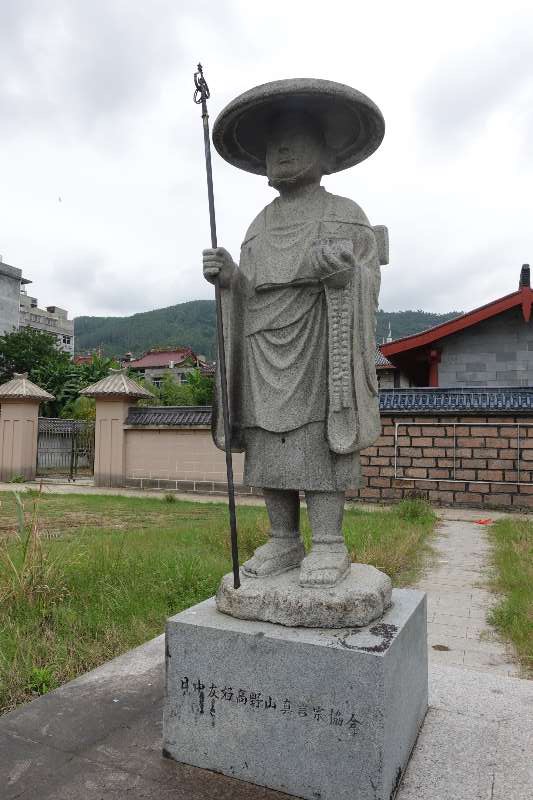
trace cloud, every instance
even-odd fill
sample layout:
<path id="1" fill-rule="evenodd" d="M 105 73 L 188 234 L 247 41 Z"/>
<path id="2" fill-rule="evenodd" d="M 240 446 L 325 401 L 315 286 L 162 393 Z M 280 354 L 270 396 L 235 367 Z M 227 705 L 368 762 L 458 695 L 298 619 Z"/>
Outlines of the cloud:
<path id="1" fill-rule="evenodd" d="M 462 147 L 479 137 L 491 123 L 497 113 L 511 110 L 515 117 L 522 116 L 515 106 L 523 104 L 530 108 L 533 89 L 533 14 L 527 14 L 522 17 L 514 15 L 512 29 L 507 25 L 492 38 L 478 46 L 446 54 L 424 80 L 416 99 L 416 105 L 419 121 L 431 144 L 447 149 Z"/>
<path id="2" fill-rule="evenodd" d="M 473 306 L 514 289 L 521 262 L 533 259 L 530 192 L 533 164 L 529 132 L 533 106 L 533 49 L 530 45 L 533 15 L 529 0 L 506 0 L 505 8 L 479 0 L 451 0 L 439 7 L 417 0 L 407 5 L 380 2 L 364 5 L 338 0 L 334 34 L 326 27 L 323 7 L 303 0 L 272 0 L 266 5 L 233 0 L 0 0 L 0 253 L 35 282 L 29 289 L 43 303 L 66 307 L 72 315 L 128 314 L 214 294 L 200 273 L 200 251 L 210 241 L 200 109 L 192 103 L 192 75 L 197 59 L 203 60 L 212 94 L 209 106 L 211 121 L 233 96 L 264 81 L 301 74 L 340 80 L 369 94 L 381 106 L 388 126 L 383 145 L 373 157 L 354 169 L 326 178 L 327 189 L 358 201 L 373 222 L 389 225 L 392 265 L 383 269 L 381 304 L 385 309 L 423 307 L 437 311 Z M 218 239 L 236 258 L 249 221 L 275 196 L 263 179 L 232 168 L 213 152 Z"/>
<path id="3" fill-rule="evenodd" d="M 183 32 L 191 20 L 206 14 L 223 26 L 225 2 L 210 5 L 207 0 L 197 0 L 189 10 L 171 0 L 151 0 L 147 3 L 128 0 L 53 0 L 4 0 L 0 5 L 0 114 L 2 118 L 0 136 L 19 135 L 23 126 L 31 126 L 32 132 L 40 125 L 77 136 L 89 134 L 100 125 L 113 126 L 130 122 L 134 115 L 145 112 L 158 101 L 166 79 L 179 71 L 183 64 L 184 49 Z"/>
<path id="4" fill-rule="evenodd" d="M 130 266 L 125 263 L 111 263 L 109 258 L 104 252 L 93 250 L 75 250 L 61 256 L 49 274 L 51 284 L 60 287 L 62 292 L 68 295 L 73 306 L 99 309 L 99 315 L 129 315 L 133 309 L 147 310 L 160 305 L 161 296 L 156 274 L 150 264 Z"/>

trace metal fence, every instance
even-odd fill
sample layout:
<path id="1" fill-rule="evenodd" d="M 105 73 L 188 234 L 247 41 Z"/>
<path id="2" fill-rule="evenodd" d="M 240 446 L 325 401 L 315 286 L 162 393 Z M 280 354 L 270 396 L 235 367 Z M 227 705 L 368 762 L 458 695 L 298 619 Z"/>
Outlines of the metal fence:
<path id="1" fill-rule="evenodd" d="M 94 452 L 95 430 L 94 422 L 56 418 L 39 418 L 38 429 L 37 458 L 37 475 L 43 477 L 67 476 L 69 480 L 75 481 L 78 476 L 92 476 L 94 469 Z"/>
<path id="2" fill-rule="evenodd" d="M 422 481 L 435 483 L 446 482 L 477 484 L 533 485 L 533 423 L 472 422 L 396 422 L 394 436 L 394 478 L 398 480 Z M 430 429 L 440 429 L 443 434 L 431 437 L 431 444 L 418 444 L 428 438 L 423 434 Z M 435 461 L 435 470 L 448 471 L 448 477 L 431 475 L 432 467 L 425 462 Z M 502 473 L 502 478 L 486 477 L 492 471 Z M 410 433 L 408 429 L 421 429 L 420 437 Z M 485 467 L 472 466 L 472 462 L 485 462 Z M 488 429 L 499 429 L 497 434 L 488 435 Z M 414 474 L 425 470 L 428 477 Z M 524 460 L 526 450 L 532 459 Z M 464 477 L 468 473 L 475 473 L 475 477 Z M 409 467 L 402 463 L 411 460 Z M 481 437 L 483 444 L 475 443 Z M 473 428 L 478 436 L 470 433 Z M 406 429 L 406 434 L 402 435 L 402 429 Z M 407 452 L 410 458 L 404 458 Z"/>

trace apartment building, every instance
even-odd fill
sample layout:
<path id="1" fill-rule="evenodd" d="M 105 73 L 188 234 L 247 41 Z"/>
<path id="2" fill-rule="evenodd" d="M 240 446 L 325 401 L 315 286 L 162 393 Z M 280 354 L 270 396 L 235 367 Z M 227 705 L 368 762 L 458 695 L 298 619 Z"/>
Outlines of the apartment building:
<path id="1" fill-rule="evenodd" d="M 23 286 L 20 293 L 19 328 L 28 327 L 50 333 L 56 336 L 58 347 L 62 350 L 72 355 L 74 354 L 74 321 L 68 319 L 68 312 L 60 307 L 51 305 L 44 308 L 39 308 L 37 298 L 29 296 Z"/>
<path id="2" fill-rule="evenodd" d="M 22 277 L 22 270 L 5 263 L 0 255 L 0 335 L 11 332 L 19 328 L 20 311 L 20 296 L 25 284 L 30 283 L 30 281 Z"/>

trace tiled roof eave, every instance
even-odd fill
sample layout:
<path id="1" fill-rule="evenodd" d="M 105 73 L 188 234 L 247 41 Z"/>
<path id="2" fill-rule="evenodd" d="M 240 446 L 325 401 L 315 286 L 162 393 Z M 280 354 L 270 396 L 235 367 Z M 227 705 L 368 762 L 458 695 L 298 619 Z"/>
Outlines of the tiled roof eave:
<path id="1" fill-rule="evenodd" d="M 162 406 L 154 407 L 146 406 L 130 408 L 126 422 L 127 426 L 146 428 L 150 427 L 181 428 L 208 428 L 211 423 L 212 410 L 209 406 Z"/>
<path id="2" fill-rule="evenodd" d="M 517 416 L 522 415 L 533 416 L 533 388 L 512 388 L 496 389 L 436 389 L 422 388 L 400 389 L 384 389 L 379 392 L 380 414 L 394 416 L 408 415 L 443 416 L 450 415 L 461 416 L 476 415 Z M 137 428 L 161 427 L 168 428 L 207 428 L 211 425 L 212 407 L 205 406 L 153 407 L 130 407 L 126 423 L 128 427 Z"/>
<path id="3" fill-rule="evenodd" d="M 533 414 L 533 387 L 518 388 L 514 387 L 504 388 L 475 388 L 458 389 L 436 389 L 422 388 L 381 390 L 379 397 L 381 414 L 424 414 L 428 415 L 509 414 Z"/>

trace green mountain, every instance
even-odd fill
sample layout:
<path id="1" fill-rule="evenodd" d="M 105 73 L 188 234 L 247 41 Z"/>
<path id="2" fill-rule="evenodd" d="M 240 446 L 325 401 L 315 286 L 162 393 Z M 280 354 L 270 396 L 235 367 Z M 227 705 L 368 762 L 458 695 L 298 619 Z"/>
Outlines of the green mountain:
<path id="1" fill-rule="evenodd" d="M 376 338 L 378 343 L 382 343 L 389 336 L 389 323 L 392 337 L 394 339 L 402 338 L 425 330 L 434 327 L 462 314 L 464 312 L 458 311 L 453 311 L 440 314 L 421 310 L 411 310 L 388 312 L 379 309 L 377 316 L 377 323 Z"/>
<path id="2" fill-rule="evenodd" d="M 146 312 L 138 313 L 128 317 L 92 317 L 86 316 L 75 318 L 74 322 L 76 353 L 84 353 L 100 347 L 105 355 L 121 356 L 128 352 L 139 355 L 153 347 L 170 345 L 191 346 L 195 352 L 214 359 L 215 325 L 215 303 L 210 300 L 197 300 Z"/>
<path id="3" fill-rule="evenodd" d="M 127 317 L 79 317 L 74 319 L 76 352 L 83 353 L 98 348 L 106 355 L 122 356 L 128 351 L 138 356 L 151 348 L 161 346 L 190 346 L 197 353 L 203 354 L 209 359 L 215 359 L 215 303 L 210 300 L 197 300 L 137 314 Z M 388 337 L 389 325 L 394 339 L 412 334 L 449 320 L 461 313 L 456 311 L 443 314 L 420 311 L 407 311 L 387 312 L 380 310 L 377 316 L 377 340 L 379 344 Z"/>

